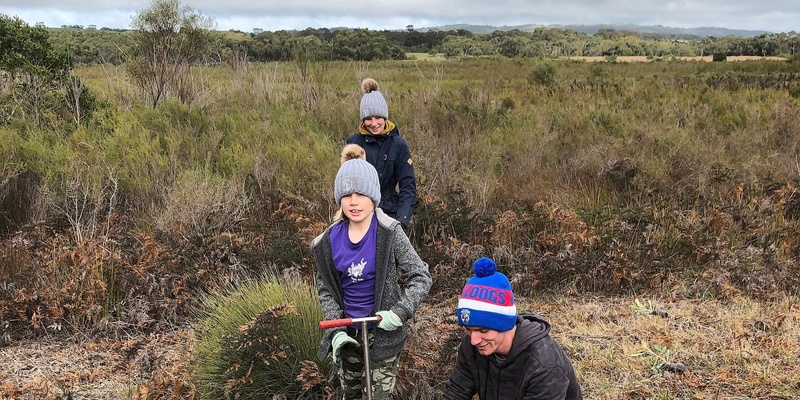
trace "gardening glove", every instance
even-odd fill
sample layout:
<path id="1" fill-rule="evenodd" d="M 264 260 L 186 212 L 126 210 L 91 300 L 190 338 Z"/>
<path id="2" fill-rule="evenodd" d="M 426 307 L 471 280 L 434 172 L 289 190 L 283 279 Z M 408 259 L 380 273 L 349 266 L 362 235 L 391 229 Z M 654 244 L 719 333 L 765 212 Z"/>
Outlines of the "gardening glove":
<path id="1" fill-rule="evenodd" d="M 381 320 L 378 324 L 378 328 L 388 331 L 393 331 L 402 326 L 404 324 L 399 317 L 391 310 L 381 311 L 376 312 L 376 315 L 381 317 Z"/>
<path id="2" fill-rule="evenodd" d="M 355 339 L 350 337 L 346 332 L 342 331 L 335 334 L 332 341 L 333 352 L 333 360 L 336 365 L 340 365 L 341 362 L 340 353 L 341 348 L 348 343 L 357 346 L 355 347 L 360 347 L 360 345 Z"/>

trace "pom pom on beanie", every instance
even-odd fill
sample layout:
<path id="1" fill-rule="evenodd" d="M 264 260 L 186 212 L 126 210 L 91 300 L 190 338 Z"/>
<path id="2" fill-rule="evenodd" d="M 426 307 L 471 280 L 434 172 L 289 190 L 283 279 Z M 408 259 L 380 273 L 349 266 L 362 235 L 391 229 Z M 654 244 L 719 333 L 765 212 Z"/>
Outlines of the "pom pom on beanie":
<path id="1" fill-rule="evenodd" d="M 362 147 L 356 144 L 347 144 L 343 149 L 341 155 L 340 162 L 343 163 L 349 160 L 355 159 L 359 159 L 366 160 L 366 156 L 365 151 Z"/>
<path id="2" fill-rule="evenodd" d="M 473 266 L 473 270 L 476 277 L 481 278 L 488 277 L 496 272 L 496 264 L 490 259 L 486 257 L 482 257 L 474 262 Z"/>

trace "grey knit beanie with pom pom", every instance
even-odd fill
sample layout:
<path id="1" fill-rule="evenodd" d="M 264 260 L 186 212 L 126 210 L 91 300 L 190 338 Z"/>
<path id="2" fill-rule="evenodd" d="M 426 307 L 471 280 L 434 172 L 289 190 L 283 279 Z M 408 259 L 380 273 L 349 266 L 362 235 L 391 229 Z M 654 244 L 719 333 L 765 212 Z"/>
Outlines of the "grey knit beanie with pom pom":
<path id="1" fill-rule="evenodd" d="M 345 196 L 356 193 L 369 197 L 374 202 L 376 206 L 380 203 L 381 196 L 379 179 L 376 169 L 368 162 L 364 158 L 364 151 L 360 146 L 353 144 L 349 144 L 343 149 L 342 156 L 342 163 L 335 179 L 334 186 L 334 196 L 337 205 L 341 205 L 341 199 Z"/>
<path id="2" fill-rule="evenodd" d="M 377 82 L 371 78 L 367 78 L 363 80 L 361 85 L 363 94 L 360 105 L 360 119 L 363 120 L 369 117 L 381 117 L 385 119 L 389 118 L 387 102 L 382 94 L 378 91 L 379 87 Z"/>

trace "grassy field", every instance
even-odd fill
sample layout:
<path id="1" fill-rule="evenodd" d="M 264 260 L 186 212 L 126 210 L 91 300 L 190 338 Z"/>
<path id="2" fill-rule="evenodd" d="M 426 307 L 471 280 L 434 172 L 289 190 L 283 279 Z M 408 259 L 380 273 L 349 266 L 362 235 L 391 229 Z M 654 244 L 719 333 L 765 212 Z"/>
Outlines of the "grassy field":
<path id="1" fill-rule="evenodd" d="M 656 60 L 696 61 L 712 62 L 712 56 L 681 56 L 658 58 L 642 56 L 617 56 L 612 59 L 618 62 L 650 62 Z M 406 53 L 408 60 L 415 61 L 443 61 L 447 59 L 440 53 L 433 55 L 426 53 Z M 732 56 L 727 58 L 728 61 L 784 61 L 785 57 L 769 57 L 747 56 Z M 562 57 L 561 59 L 567 60 L 593 62 L 602 61 L 608 61 L 609 57 L 595 56 L 581 56 L 579 57 Z"/>
<path id="2" fill-rule="evenodd" d="M 784 61 L 785 57 L 769 57 L 747 56 L 733 56 L 725 58 L 729 61 Z M 676 56 L 674 57 L 667 57 L 661 58 L 658 60 L 673 59 L 679 61 L 698 61 L 713 62 L 713 56 Z M 658 59 L 644 56 L 618 56 L 613 59 L 618 62 L 649 62 Z M 567 57 L 567 59 L 582 61 L 604 61 L 608 60 L 608 57 Z"/>
<path id="3" fill-rule="evenodd" d="M 800 259 L 800 65 L 780 60 L 619 62 L 529 59 L 428 59 L 419 54 L 418 62 L 338 63 L 251 63 L 197 68 L 153 110 L 120 66 L 79 67 L 75 72 L 103 103 L 82 125 L 44 114 L 56 127 L 45 127 L 21 118 L 0 128 L 0 151 L 6 166 L 21 168 L 1 177 L 4 215 L 23 216 L 0 240 L 0 398 L 197 399 L 204 394 L 192 379 L 191 363 L 199 338 L 194 329 L 199 298 L 273 268 L 313 281 L 314 265 L 307 246 L 333 216 L 332 185 L 344 139 L 356 130 L 361 79 L 375 77 L 389 103 L 390 117 L 411 146 L 420 192 L 408 236 L 431 270 L 435 285 L 416 318 L 401 366 L 396 395 L 400 399 L 438 398 L 453 362 L 460 331 L 453 318 L 454 304 L 476 258 L 489 255 L 512 280 L 520 309 L 543 314 L 574 363 L 588 399 L 797 399 L 800 394 L 798 363 Z"/>

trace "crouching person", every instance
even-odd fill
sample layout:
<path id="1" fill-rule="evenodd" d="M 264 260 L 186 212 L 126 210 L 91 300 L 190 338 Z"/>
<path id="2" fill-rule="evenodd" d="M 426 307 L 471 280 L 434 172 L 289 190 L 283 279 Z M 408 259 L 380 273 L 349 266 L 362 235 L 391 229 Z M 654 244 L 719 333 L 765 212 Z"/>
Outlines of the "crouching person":
<path id="1" fill-rule="evenodd" d="M 473 263 L 474 276 L 468 281 L 461 294 L 456 312 L 458 321 L 467 331 L 459 347 L 456 365 L 446 385 L 444 400 L 471 400 L 476 393 L 483 400 L 537 399 L 544 400 L 582 400 L 581 390 L 571 362 L 559 344 L 549 335 L 550 325 L 536 314 L 517 314 L 510 282 L 504 274 L 496 271 L 496 264 L 491 259 L 484 257 Z"/>

